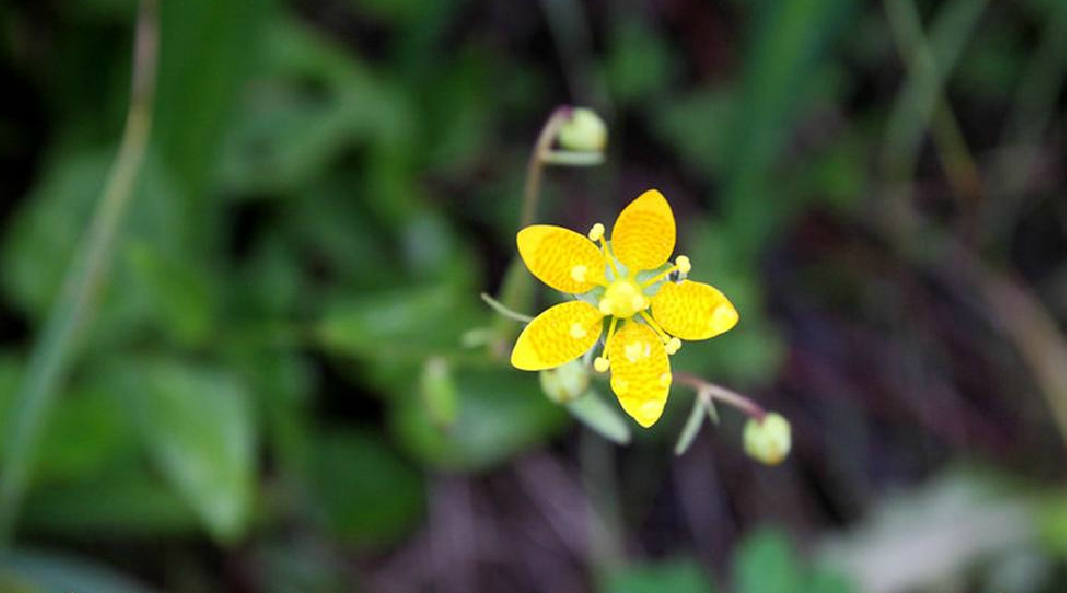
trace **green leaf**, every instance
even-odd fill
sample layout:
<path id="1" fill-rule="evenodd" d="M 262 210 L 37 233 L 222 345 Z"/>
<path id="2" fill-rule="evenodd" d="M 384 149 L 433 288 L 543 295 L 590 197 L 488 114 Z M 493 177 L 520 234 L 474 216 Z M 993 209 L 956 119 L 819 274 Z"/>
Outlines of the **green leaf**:
<path id="1" fill-rule="evenodd" d="M 607 60 L 605 66 L 607 83 L 611 88 L 613 97 L 622 103 L 629 104 L 649 99 L 663 92 L 672 80 L 681 61 L 672 52 L 672 47 L 665 38 L 650 27 L 649 20 L 635 15 L 627 15 L 611 27 Z M 690 134 L 690 136 L 709 136 L 705 134 Z"/>
<path id="2" fill-rule="evenodd" d="M 375 547 L 394 543 L 414 527 L 422 513 L 424 505 L 424 485 L 420 475 L 373 433 L 348 430 L 320 431 L 314 443 L 311 482 L 311 489 L 318 502 L 319 519 L 323 527 L 349 543 L 365 547 Z"/>
<path id="3" fill-rule="evenodd" d="M 119 472 L 112 472 L 96 476 L 82 483 L 40 487 L 34 490 L 26 502 L 21 519 L 27 527 L 37 533 L 59 534 L 69 538 L 99 538 L 102 533 L 112 537 L 153 537 L 196 534 L 200 527 L 199 519 L 181 497 L 165 484 L 141 474 L 138 470 L 124 468 Z"/>
<path id="4" fill-rule="evenodd" d="M 164 41 L 160 50 L 153 142 L 183 193 L 190 197 L 195 217 L 206 215 L 206 207 L 215 207 L 206 200 L 206 186 L 218 171 L 221 140 L 237 104 L 238 97 L 263 50 L 263 31 L 273 12 L 273 0 L 231 0 L 223 3 L 212 0 L 185 0 L 161 3 L 161 37 Z"/>
<path id="5" fill-rule="evenodd" d="M 47 592 L 66 591 L 81 593 L 153 593 L 153 590 L 139 584 L 125 576 L 91 562 L 70 556 L 42 551 L 22 549 L 15 551 L 0 564 L 0 572 L 15 576 L 18 581 L 31 584 Z"/>
<path id="6" fill-rule="evenodd" d="M 113 155 L 110 150 L 62 153 L 49 165 L 22 208 L 16 212 L 4 240 L 2 258 L 5 264 L 0 269 L 0 281 L 15 307 L 35 319 L 40 319 L 52 304 L 82 233 L 85 221 L 92 211 L 104 182 Z M 132 198 L 125 227 L 116 244 L 116 266 L 108 288 L 99 298 L 99 313 L 91 329 L 93 338 L 113 338 L 130 335 L 156 317 L 157 306 L 122 254 L 131 241 L 144 242 L 162 253 L 179 254 L 184 240 L 182 234 L 184 222 L 179 206 L 179 202 L 158 162 L 148 159 L 136 195 Z"/>
<path id="7" fill-rule="evenodd" d="M 32 483 L 57 483 L 69 484 L 98 474 L 134 449 L 136 441 L 135 431 L 126 416 L 115 412 L 119 403 L 115 390 L 119 387 L 110 373 L 88 373 L 66 389 L 59 401 L 40 441 Z M 0 354 L 0 418 L 7 417 L 7 409 L 18 385 L 23 369 L 23 363 L 14 356 Z"/>
<path id="8" fill-rule="evenodd" d="M 595 390 L 589 390 L 582 396 L 572 401 L 566 405 L 569 412 L 586 426 L 595 431 L 605 438 L 619 444 L 628 444 L 631 439 L 630 420 L 621 414 L 614 400 L 609 405 Z"/>
<path id="9" fill-rule="evenodd" d="M 460 298 L 453 287 L 445 284 L 426 287 L 416 287 L 365 294 L 346 299 L 328 311 L 318 326 L 318 338 L 329 348 L 345 353 L 373 358 L 420 359 L 441 350 L 456 348 L 463 331 L 475 326 L 477 319 L 472 315 L 476 300 L 472 297 L 466 300 Z"/>
<path id="10" fill-rule="evenodd" d="M 127 261 L 140 286 L 144 287 L 145 297 L 154 303 L 157 316 L 173 341 L 181 345 L 190 346 L 204 343 L 211 333 L 217 305 L 209 277 L 203 268 L 196 267 L 192 261 L 172 256 L 144 240 L 130 242 L 126 253 Z"/>
<path id="11" fill-rule="evenodd" d="M 404 446 L 425 463 L 438 468 L 473 470 L 487 468 L 541 443 L 565 424 L 565 416 L 559 407 L 549 402 L 540 390 L 535 374 L 499 369 L 457 370 L 455 377 L 458 400 L 458 414 L 452 426 L 445 431 L 436 425 L 418 396 L 404 397 L 392 407 L 391 425 Z"/>
<path id="12" fill-rule="evenodd" d="M 749 534 L 742 543 L 734 559 L 734 573 L 735 589 L 737 593 L 804 593 L 804 575 L 801 567 L 796 560 L 794 548 L 783 532 L 771 529 L 762 529 Z"/>
<path id="13" fill-rule="evenodd" d="M 657 593 L 712 593 L 715 589 L 709 577 L 703 569 L 695 560 L 687 558 L 680 558 L 671 560 L 625 568 L 610 576 L 602 589 L 604 593 L 647 593 L 653 591 Z"/>
<path id="14" fill-rule="evenodd" d="M 690 413 L 676 443 L 674 451 L 675 455 L 681 455 L 685 453 L 694 441 L 702 426 L 705 414 L 712 414 L 706 408 L 700 396 L 698 395 L 694 397 Z"/>
<path id="15" fill-rule="evenodd" d="M 232 542 L 242 534 L 250 518 L 255 472 L 255 435 L 251 404 L 241 384 L 223 371 L 166 360 L 151 360 L 137 363 L 139 379 L 130 397 L 137 413 L 146 446 L 164 475 L 191 506 L 214 537 L 224 542 Z"/>
<path id="16" fill-rule="evenodd" d="M 424 405 L 432 420 L 441 427 L 447 428 L 454 423 L 457 415 L 457 402 L 456 387 L 448 361 L 440 357 L 433 357 L 426 360 L 423 366 L 419 389 Z"/>

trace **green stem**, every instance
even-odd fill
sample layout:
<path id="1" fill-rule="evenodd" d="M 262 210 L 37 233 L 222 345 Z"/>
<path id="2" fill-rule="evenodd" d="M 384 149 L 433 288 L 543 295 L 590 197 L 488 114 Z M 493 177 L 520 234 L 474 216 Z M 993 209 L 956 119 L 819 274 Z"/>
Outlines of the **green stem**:
<path id="1" fill-rule="evenodd" d="M 131 98 L 122 140 L 101 199 L 83 239 L 82 248 L 77 250 L 57 299 L 31 350 L 24 378 L 13 402 L 4 433 L 4 445 L 0 457 L 0 553 L 4 553 L 11 544 L 19 507 L 25 492 L 41 435 L 70 361 L 78 332 L 85 327 L 92 314 L 95 299 L 105 278 L 117 231 L 130 200 L 137 175 L 143 161 L 150 131 L 158 39 L 157 0 L 141 0 L 136 28 L 131 81 Z"/>
<path id="2" fill-rule="evenodd" d="M 505 317 L 520 323 L 528 323 L 533 321 L 533 317 L 519 313 L 508 308 L 503 304 L 493 298 L 487 293 L 483 292 L 480 296 L 482 300 L 488 304 L 495 311 Z"/>
<path id="3" fill-rule="evenodd" d="M 553 111 L 541 129 L 527 163 L 522 206 L 518 229 L 525 228 L 534 222 L 540 195 L 542 173 L 553 144 L 561 126 L 569 119 L 573 108 L 567 106 L 560 106 Z M 521 258 L 515 257 L 509 265 L 500 295 L 500 303 L 503 308 L 512 311 L 524 309 L 529 305 L 533 287 L 531 275 L 526 272 Z M 510 341 L 517 333 L 510 323 L 498 323 L 493 326 L 498 338 L 492 348 L 501 356 L 505 349 L 505 343 Z"/>

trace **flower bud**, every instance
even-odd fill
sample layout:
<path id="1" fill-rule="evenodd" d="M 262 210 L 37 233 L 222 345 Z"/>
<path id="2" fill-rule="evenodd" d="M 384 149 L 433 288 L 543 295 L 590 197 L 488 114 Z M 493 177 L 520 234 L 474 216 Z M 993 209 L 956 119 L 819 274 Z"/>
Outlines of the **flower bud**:
<path id="1" fill-rule="evenodd" d="M 762 421 L 751 417 L 747 422 L 744 429 L 744 447 L 747 454 L 751 457 L 764 464 L 775 465 L 784 460 L 791 448 L 791 428 L 789 422 L 783 417 L 775 412 L 764 415 Z"/>
<path id="2" fill-rule="evenodd" d="M 601 152 L 605 149 L 607 140 L 607 127 L 603 120 L 591 109 L 579 107 L 572 110 L 570 118 L 561 125 L 558 135 L 559 144 L 563 149 L 581 152 Z"/>
<path id="3" fill-rule="evenodd" d="M 541 371 L 540 376 L 541 387 L 546 396 L 555 403 L 560 404 L 569 403 L 585 393 L 589 381 L 588 370 L 581 360 L 574 360 L 557 368 Z"/>

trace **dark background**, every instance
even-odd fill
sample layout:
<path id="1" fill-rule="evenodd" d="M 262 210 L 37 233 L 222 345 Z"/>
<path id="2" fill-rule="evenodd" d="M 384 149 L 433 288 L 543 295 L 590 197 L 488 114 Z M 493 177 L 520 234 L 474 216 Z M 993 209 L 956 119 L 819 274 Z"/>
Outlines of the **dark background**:
<path id="1" fill-rule="evenodd" d="M 1063 198 L 1067 4 L 1056 0 L 825 0 L 697 1 L 161 0 L 158 81 L 149 151 L 111 263 L 107 287 L 84 332 L 41 441 L 13 552 L 0 572 L 3 591 L 331 592 L 336 591 L 630 591 L 771 593 L 1056 592 L 1067 582 L 1067 497 L 1063 451 L 1067 432 L 1067 202 Z M 620 448 L 587 429 L 545 398 L 534 375 L 514 370 L 478 337 L 500 322 L 477 295 L 498 292 L 514 253 L 526 160 L 545 118 L 560 104 L 591 106 L 607 121 L 610 136 L 603 166 L 547 168 L 537 220 L 585 231 L 652 186 L 664 191 L 679 219 L 679 249 L 694 261 L 693 277 L 719 286 L 736 303 L 743 321 L 725 337 L 685 346 L 673 365 L 740 391 L 791 419 L 794 449 L 784 464 L 767 468 L 743 454 L 740 413 L 725 407 L 682 457 L 671 452 L 694 395 L 676 385 L 662 421 Z M 0 420 L 8 424 L 26 360 L 105 183 L 127 112 L 134 1 L 84 0 L 0 3 Z M 560 299 L 544 290 L 536 310 Z"/>

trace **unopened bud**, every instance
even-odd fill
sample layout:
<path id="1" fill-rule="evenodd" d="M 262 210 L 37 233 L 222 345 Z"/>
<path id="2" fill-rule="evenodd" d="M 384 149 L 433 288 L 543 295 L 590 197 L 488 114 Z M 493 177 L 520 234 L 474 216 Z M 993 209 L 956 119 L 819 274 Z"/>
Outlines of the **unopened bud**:
<path id="1" fill-rule="evenodd" d="M 606 146 L 607 138 L 607 127 L 603 120 L 591 109 L 579 107 L 572 110 L 570 118 L 561 125 L 558 136 L 559 143 L 562 149 L 583 152 L 603 152 Z"/>
<path id="2" fill-rule="evenodd" d="M 587 368 L 579 359 L 553 369 L 545 370 L 540 372 L 540 381 L 543 392 L 553 403 L 562 404 L 569 403 L 585 393 L 589 381 Z"/>
<path id="3" fill-rule="evenodd" d="M 760 420 L 751 417 L 747 422 L 744 429 L 744 447 L 747 454 L 758 461 L 770 465 L 776 465 L 785 459 L 791 448 L 791 427 L 788 421 L 780 415 L 775 413 L 768 413 Z"/>

